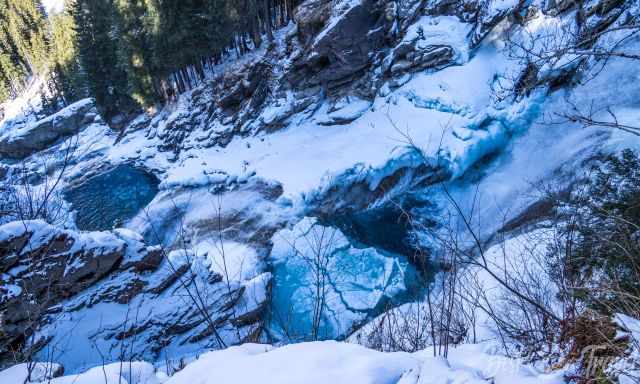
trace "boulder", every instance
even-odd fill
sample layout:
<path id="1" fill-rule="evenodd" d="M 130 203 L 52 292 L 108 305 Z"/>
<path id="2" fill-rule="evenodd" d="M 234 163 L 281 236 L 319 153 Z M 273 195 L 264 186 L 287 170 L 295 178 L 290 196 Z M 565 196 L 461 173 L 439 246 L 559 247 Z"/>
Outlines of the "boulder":
<path id="1" fill-rule="evenodd" d="M 374 0 L 364 0 L 347 9 L 344 13 L 334 16 L 325 28 L 314 39 L 307 49 L 294 61 L 294 70 L 290 77 L 292 84 L 301 88 L 317 85 L 337 86 L 344 83 L 343 79 L 348 79 L 369 66 L 372 59 L 370 53 L 376 51 L 384 43 L 384 7 L 378 6 Z"/>
<path id="2" fill-rule="evenodd" d="M 420 71 L 431 68 L 437 68 L 452 64 L 454 57 L 454 51 L 450 46 L 442 45 L 431 45 L 424 47 L 411 46 L 407 53 L 403 55 L 398 54 L 390 68 L 391 74 L 394 76 L 407 72 L 413 72 Z"/>
<path id="3" fill-rule="evenodd" d="M 0 138 L 0 156 L 7 157 L 13 159 L 22 159 L 27 157 L 36 152 L 46 149 L 60 139 L 70 136 L 79 132 L 94 121 L 98 115 L 92 99 L 83 99 L 46 118 L 40 120 L 34 123 L 21 128 L 8 130 Z"/>
<path id="4" fill-rule="evenodd" d="M 546 12 L 552 15 L 556 15 L 574 8 L 577 4 L 577 2 L 573 0 L 548 0 Z"/>
<path id="5" fill-rule="evenodd" d="M 395 8 L 395 14 L 400 22 L 402 30 L 406 30 L 407 27 L 420 15 L 422 10 L 425 5 L 425 2 L 420 0 L 397 0 L 399 1 L 393 2 L 393 6 L 387 8 L 388 12 L 391 7 Z M 389 11 L 386 16 L 389 17 Z"/>
<path id="6" fill-rule="evenodd" d="M 429 15 L 438 16 L 456 16 L 462 21 L 467 22 L 471 22 L 475 21 L 483 3 L 477 0 L 436 0 L 428 2 L 425 6 L 425 13 Z"/>
<path id="7" fill-rule="evenodd" d="M 302 44 L 308 44 L 324 27 L 331 15 L 331 0 L 310 0 L 302 3 L 295 11 L 293 18 L 297 26 L 298 38 Z"/>

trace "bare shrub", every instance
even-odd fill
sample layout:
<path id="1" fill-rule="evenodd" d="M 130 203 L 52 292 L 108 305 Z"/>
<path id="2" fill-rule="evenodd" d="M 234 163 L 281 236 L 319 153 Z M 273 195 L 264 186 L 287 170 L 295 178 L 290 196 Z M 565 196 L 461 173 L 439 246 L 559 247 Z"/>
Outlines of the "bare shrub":
<path id="1" fill-rule="evenodd" d="M 570 3 L 570 9 L 564 12 L 574 11 L 575 17 L 558 17 L 547 23 L 540 21 L 541 26 L 530 28 L 526 25 L 513 24 L 505 35 L 507 57 L 518 64 L 518 70 L 499 76 L 493 86 L 493 98 L 498 101 L 521 98 L 529 95 L 532 90 L 543 87 L 553 91 L 561 87 L 587 83 L 599 76 L 612 59 L 621 59 L 632 63 L 640 61 L 640 55 L 630 43 L 640 34 L 636 4 L 631 1 L 623 2 L 610 9 L 606 7 L 587 7 L 584 1 L 575 1 Z M 587 127 L 597 126 L 617 129 L 636 135 L 640 135 L 640 128 L 620 122 L 613 109 L 602 100 L 595 100 L 589 105 L 580 105 L 567 101 L 568 107 L 565 111 L 554 113 L 551 119 L 554 124 L 577 123 Z"/>
<path id="2" fill-rule="evenodd" d="M 6 181 L 0 185 L 0 197 L 2 201 L 0 208 L 0 222 L 5 222 L 17 220 L 24 221 L 39 219 L 54 225 L 64 221 L 64 203 L 60 189 L 63 180 L 71 166 L 73 157 L 77 149 L 78 141 L 77 136 L 73 136 L 64 145 L 59 154 L 55 153 L 44 155 L 34 160 L 36 167 L 29 166 L 24 161 L 13 167 Z"/>

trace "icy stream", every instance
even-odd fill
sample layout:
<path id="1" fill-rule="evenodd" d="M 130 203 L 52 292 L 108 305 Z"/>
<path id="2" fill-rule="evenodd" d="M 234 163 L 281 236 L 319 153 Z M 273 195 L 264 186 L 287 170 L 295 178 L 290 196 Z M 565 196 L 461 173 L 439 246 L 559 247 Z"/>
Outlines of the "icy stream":
<path id="1" fill-rule="evenodd" d="M 399 253 L 389 251 L 380 246 L 392 238 L 401 239 L 400 227 L 392 225 L 388 233 L 384 236 L 385 226 L 394 222 L 376 221 L 381 218 L 388 219 L 392 212 L 377 211 L 372 213 L 358 215 L 350 225 L 358 221 L 359 229 L 350 231 L 348 235 L 338 228 L 320 223 L 314 218 L 305 218 L 291 229 L 282 230 L 274 236 L 274 246 L 271 257 L 274 278 L 273 282 L 270 330 L 274 337 L 285 340 L 332 339 L 346 336 L 363 322 L 381 313 L 390 306 L 395 306 L 421 296 L 424 279 L 408 258 Z M 360 238 L 373 241 L 364 244 L 351 236 L 359 232 Z M 375 238 L 380 245 L 372 246 Z"/>

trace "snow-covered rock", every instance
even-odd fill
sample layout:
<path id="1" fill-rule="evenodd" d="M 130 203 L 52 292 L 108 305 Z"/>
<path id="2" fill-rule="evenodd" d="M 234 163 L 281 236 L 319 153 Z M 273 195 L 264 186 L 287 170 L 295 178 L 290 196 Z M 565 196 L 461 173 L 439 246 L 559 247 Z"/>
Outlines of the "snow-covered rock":
<path id="1" fill-rule="evenodd" d="M 32 362 L 14 365 L 4 370 L 0 371 L 0 381 L 3 383 L 17 384 L 46 382 L 62 375 L 64 370 L 61 365 L 54 363 Z"/>
<path id="2" fill-rule="evenodd" d="M 0 155 L 11 158 L 22 159 L 34 153 L 45 149 L 60 139 L 77 133 L 90 124 L 100 118 L 95 107 L 92 99 L 84 99 L 73 104 L 52 115 L 23 127 L 14 127 L 10 124 L 0 130 Z"/>

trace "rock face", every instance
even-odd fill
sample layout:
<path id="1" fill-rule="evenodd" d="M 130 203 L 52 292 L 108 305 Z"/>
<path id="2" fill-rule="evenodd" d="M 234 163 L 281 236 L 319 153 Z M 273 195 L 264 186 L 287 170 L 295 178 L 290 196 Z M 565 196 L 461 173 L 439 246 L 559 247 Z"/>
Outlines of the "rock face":
<path id="1" fill-rule="evenodd" d="M 3 320 L 1 331 L 3 335 L 0 351 L 10 349 L 22 342 L 36 326 L 39 318 L 50 307 L 94 284 L 119 265 L 125 255 L 126 244 L 114 235 L 104 234 L 83 235 L 58 229 L 40 221 L 13 222 L 0 227 L 0 267 L 3 283 L 0 287 L 0 313 Z"/>
<path id="2" fill-rule="evenodd" d="M 417 47 L 415 43 L 407 43 L 400 46 L 394 51 L 393 63 L 390 67 L 391 76 L 396 76 L 406 72 L 415 72 L 424 70 L 430 68 L 435 68 L 451 64 L 455 53 L 451 47 L 444 45 L 431 45 L 424 47 Z"/>
<path id="3" fill-rule="evenodd" d="M 384 9 L 371 0 L 365 0 L 350 8 L 343 14 L 332 20 L 330 25 L 319 34 L 314 37 L 310 45 L 294 63 L 297 69 L 290 80 L 299 87 L 303 86 L 324 85 L 331 87 L 335 87 L 371 64 L 372 60 L 371 53 L 379 49 L 383 42 L 384 32 L 382 26 L 384 22 Z M 302 40 L 311 40 L 307 32 L 302 32 Z M 306 14 L 312 11 L 300 12 Z M 316 25 L 310 21 L 308 24 Z"/>
<path id="4" fill-rule="evenodd" d="M 4 135 L 0 137 L 0 155 L 14 159 L 22 159 L 34 153 L 45 149 L 60 139 L 77 133 L 100 117 L 91 99 L 85 99 L 75 103 L 53 115 L 25 127 L 14 129 L 9 127 Z"/>
<path id="5" fill-rule="evenodd" d="M 228 280 L 213 270 L 200 267 L 208 255 L 176 251 L 167 253 L 163 248 L 146 246 L 139 235 L 124 229 L 107 232 L 80 233 L 56 228 L 40 221 L 8 223 L 0 227 L 0 319 L 0 363 L 27 351 L 48 346 L 66 350 L 60 360 L 68 369 L 77 369 L 79 361 L 73 357 L 80 353 L 98 362 L 99 355 L 89 356 L 93 344 L 106 351 L 117 350 L 116 346 L 141 340 L 131 351 L 134 356 L 157 357 L 164 347 L 171 346 L 196 351 L 202 348 L 202 342 L 216 348 L 223 344 L 255 339 L 266 303 L 270 275 L 257 272 L 241 281 Z M 191 295 L 197 295 L 198 305 L 186 298 Z M 96 316 L 103 319 L 99 321 L 83 321 Z M 117 359 L 116 354 L 110 354 L 109 359 Z M 76 337 L 67 339 L 72 332 Z"/>
<path id="6" fill-rule="evenodd" d="M 294 20 L 296 23 L 298 32 L 298 36 L 301 42 L 306 45 L 322 30 L 331 16 L 332 7 L 330 0 L 310 0 L 302 3 L 296 10 L 294 16 Z"/>

